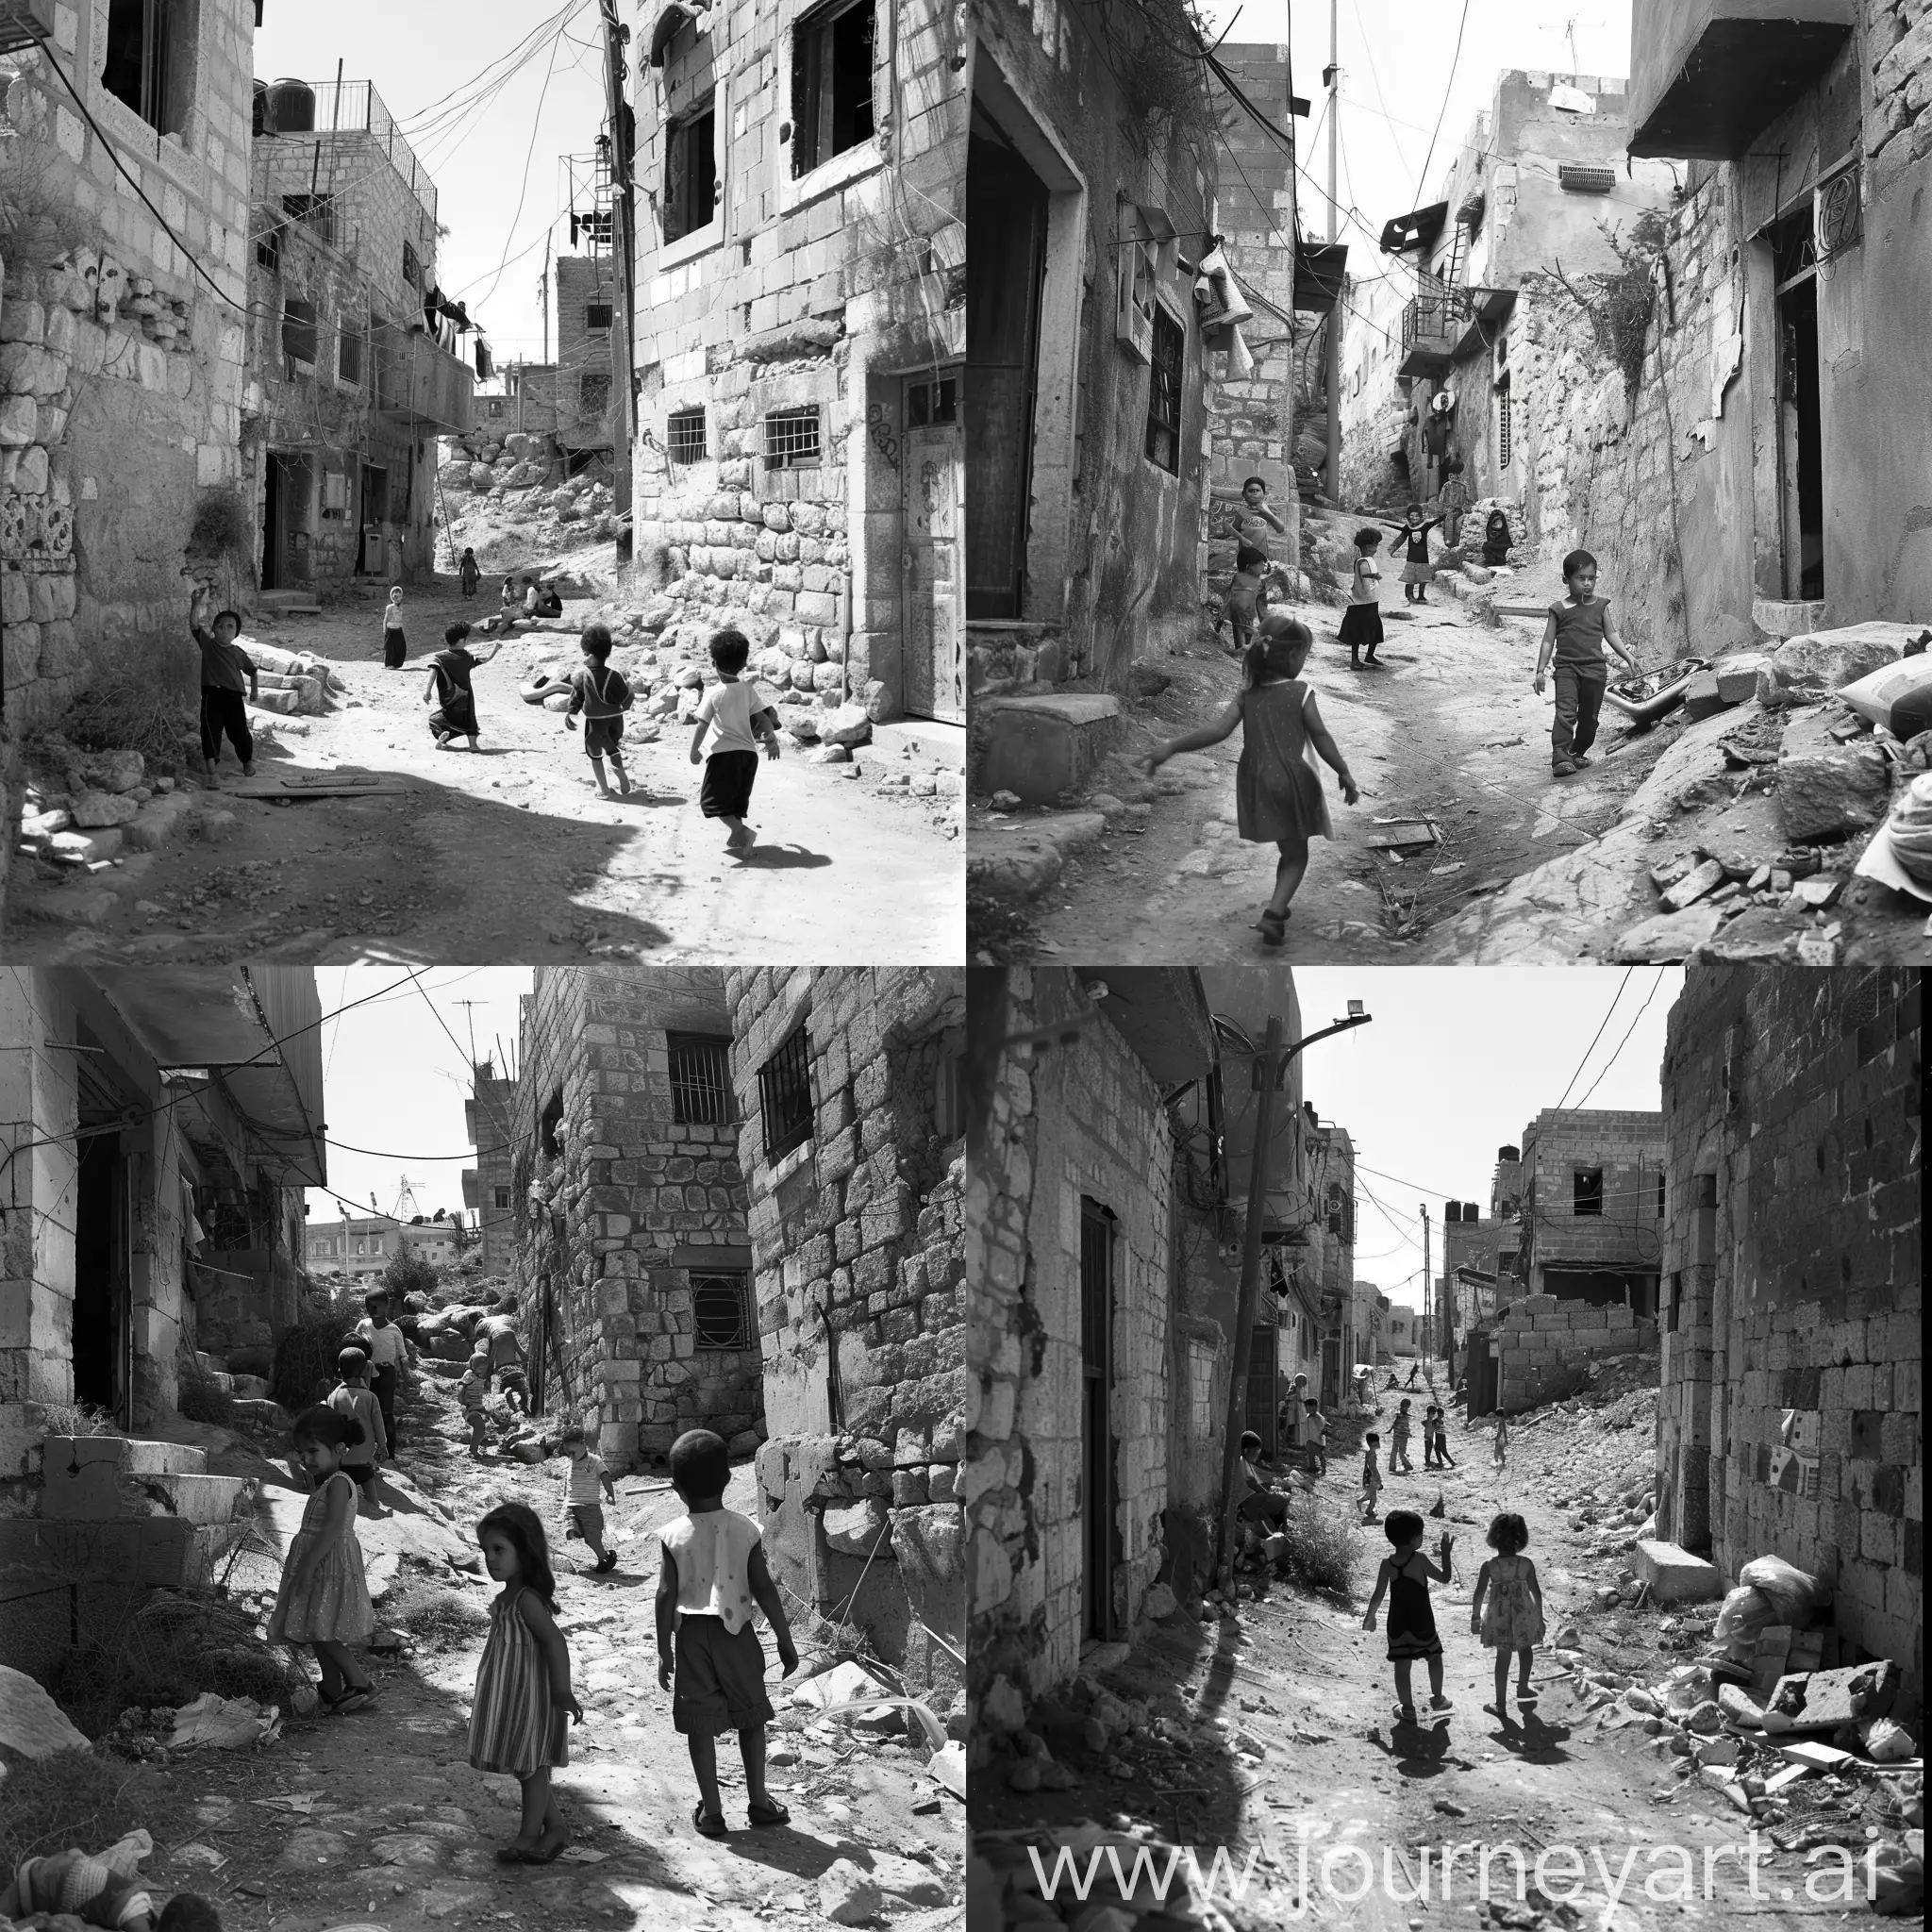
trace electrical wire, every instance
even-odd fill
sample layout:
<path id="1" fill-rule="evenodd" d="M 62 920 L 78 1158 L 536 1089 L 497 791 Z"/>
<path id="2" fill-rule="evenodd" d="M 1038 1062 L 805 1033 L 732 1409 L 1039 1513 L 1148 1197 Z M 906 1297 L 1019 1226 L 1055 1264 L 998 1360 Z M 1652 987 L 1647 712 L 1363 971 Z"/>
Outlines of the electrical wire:
<path id="1" fill-rule="evenodd" d="M 521 180 L 518 204 L 507 230 L 504 255 L 489 290 L 477 298 L 479 303 L 488 299 L 498 285 L 508 264 L 510 241 L 525 204 L 530 167 L 541 122 L 542 108 L 555 69 L 557 43 L 553 42 L 550 58 L 535 113 Z"/>
<path id="2" fill-rule="evenodd" d="M 1627 967 L 1615 991 L 1610 1005 L 1572 1076 L 1557 1105 L 1556 1110 L 1562 1110 L 1591 1053 L 1607 1028 L 1635 967 Z"/>
<path id="3" fill-rule="evenodd" d="M 1412 207 L 1420 208 L 1423 204 L 1422 198 L 1436 143 L 1455 81 L 1469 8 L 1469 0 L 1463 0 L 1454 54 L 1438 119 L 1412 201 Z"/>
<path id="4" fill-rule="evenodd" d="M 1659 967 L 1652 987 L 1626 1032 L 1618 1044 L 1609 1060 L 1576 1103 L 1577 1109 L 1582 1109 L 1596 1088 L 1613 1068 L 1624 1048 L 1628 1042 L 1643 1014 L 1654 998 L 1664 978 L 1664 969 Z"/>

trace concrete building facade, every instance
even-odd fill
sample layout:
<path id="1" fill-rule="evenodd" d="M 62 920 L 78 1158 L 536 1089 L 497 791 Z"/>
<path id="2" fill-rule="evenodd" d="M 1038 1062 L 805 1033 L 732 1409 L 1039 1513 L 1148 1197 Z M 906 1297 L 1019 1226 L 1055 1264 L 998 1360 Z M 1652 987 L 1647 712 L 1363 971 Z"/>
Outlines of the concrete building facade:
<path id="1" fill-rule="evenodd" d="M 344 1274 L 358 1281 L 382 1275 L 395 1259 L 406 1256 L 440 1269 L 455 1267 L 463 1253 L 459 1222 L 439 1209 L 435 1215 L 404 1222 L 383 1215 L 351 1216 L 308 1222 L 305 1244 L 305 1264 L 315 1274 Z"/>
<path id="2" fill-rule="evenodd" d="M 567 474 L 574 475 L 601 462 L 607 474 L 613 447 L 611 380 L 611 328 L 616 293 L 614 267 L 608 254 L 558 256 L 552 263 L 555 339 L 557 345 L 555 382 L 556 439 L 564 456 Z"/>
<path id="3" fill-rule="evenodd" d="M 963 972 L 941 969 L 732 968 L 728 974 L 738 1162 L 748 1182 L 750 1240 L 768 1435 L 757 1464 L 768 1559 L 780 1587 L 826 1619 L 858 1624 L 885 1658 L 921 1686 L 959 1687 L 965 1637 L 965 1554 L 957 1479 L 961 1454 L 964 1241 Z"/>
<path id="4" fill-rule="evenodd" d="M 1357 1365 L 1374 1360 L 1368 1350 L 1369 1307 L 1357 1292 L 1354 1264 L 1356 1242 L 1356 1200 L 1353 1143 L 1346 1129 L 1319 1116 L 1310 1103 L 1305 1103 L 1303 1131 L 1308 1208 L 1307 1277 L 1320 1307 L 1320 1375 L 1311 1385 L 1324 1409 L 1338 1408 L 1351 1398 Z"/>
<path id="5" fill-rule="evenodd" d="M 1620 1303 L 1640 1316 L 1655 1315 L 1668 1204 L 1663 1115 L 1654 1113 L 1593 1109 L 1544 1109 L 1525 1127 L 1522 1146 L 1522 1188 L 1519 1230 L 1520 1276 L 1528 1291 L 1604 1307 Z"/>

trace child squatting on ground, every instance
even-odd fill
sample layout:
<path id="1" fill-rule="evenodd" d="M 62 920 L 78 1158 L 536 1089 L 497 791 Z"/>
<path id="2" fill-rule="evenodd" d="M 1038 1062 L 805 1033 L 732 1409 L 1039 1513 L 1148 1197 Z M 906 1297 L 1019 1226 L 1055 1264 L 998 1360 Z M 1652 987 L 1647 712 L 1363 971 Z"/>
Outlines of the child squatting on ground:
<path id="1" fill-rule="evenodd" d="M 613 644 L 610 631 L 603 624 L 591 624 L 581 634 L 582 663 L 571 675 L 572 697 L 566 723 L 572 729 L 580 711 L 584 717 L 583 742 L 601 796 L 613 796 L 606 778 L 605 762 L 607 757 L 618 780 L 618 795 L 629 796 L 631 786 L 620 754 L 624 716 L 635 704 L 634 694 L 625 677 L 607 664 Z"/>
<path id="2" fill-rule="evenodd" d="M 1423 1517 L 1411 1511 L 1398 1510 L 1389 1513 L 1383 1526 L 1394 1552 L 1379 1565 L 1374 1591 L 1364 1616 L 1363 1628 L 1372 1631 L 1385 1592 L 1389 1595 L 1388 1656 L 1394 1664 L 1398 1722 L 1415 1722 L 1411 1678 L 1414 1660 L 1426 1661 L 1431 1688 L 1430 1709 L 1437 1712 L 1450 1708 L 1452 1702 L 1443 1692 L 1443 1653 L 1428 1595 L 1428 1581 L 1447 1584 L 1452 1577 L 1453 1535 L 1444 1529 L 1439 1541 L 1440 1568 L 1421 1554 L 1425 1528 Z"/>
<path id="3" fill-rule="evenodd" d="M 617 1554 L 604 1545 L 605 1517 L 598 1491 L 615 1507 L 616 1497 L 613 1482 L 602 1458 L 591 1450 L 584 1429 L 573 1425 L 558 1438 L 558 1446 L 569 1458 L 565 1505 L 572 1526 L 569 1533 L 584 1540 L 595 1557 L 594 1574 L 607 1574 L 616 1567 Z"/>
<path id="4" fill-rule="evenodd" d="M 1564 777 L 1591 761 L 1585 755 L 1594 741 L 1607 678 L 1606 645 L 1636 674 L 1641 668 L 1624 645 L 1608 600 L 1596 598 L 1597 561 L 1591 553 L 1579 549 L 1567 554 L 1562 566 L 1568 595 L 1551 606 L 1534 675 L 1534 690 L 1540 696 L 1544 689 L 1545 672 L 1554 658 L 1556 692 L 1552 740 L 1552 774 Z"/>
<path id="5" fill-rule="evenodd" d="M 1242 841 L 1276 843 L 1279 855 L 1274 890 L 1257 923 L 1264 945 L 1281 944 L 1291 900 L 1307 871 L 1309 839 L 1333 835 L 1322 785 L 1310 756 L 1312 750 L 1337 773 L 1344 801 L 1354 806 L 1360 794 L 1346 762 L 1323 722 L 1316 695 L 1300 677 L 1313 639 L 1306 626 L 1284 613 L 1270 610 L 1260 621 L 1258 636 L 1246 654 L 1244 688 L 1213 724 L 1158 747 L 1145 761 L 1149 774 L 1176 754 L 1208 748 L 1241 728 L 1242 745 L 1237 771 L 1238 830 Z"/>
<path id="6" fill-rule="evenodd" d="M 205 618 L 212 598 L 206 587 L 198 588 L 191 607 L 191 630 L 202 654 L 200 726 L 204 781 L 213 787 L 225 733 L 234 745 L 244 776 L 254 775 L 253 741 L 243 695 L 258 703 L 258 669 L 236 641 L 242 625 L 240 614 L 230 608 L 216 612 L 210 628 Z"/>
<path id="7" fill-rule="evenodd" d="M 758 687 L 741 678 L 750 654 L 749 641 L 741 631 L 726 628 L 713 633 L 708 649 L 720 681 L 705 692 L 693 716 L 694 730 L 690 751 L 691 763 L 706 766 L 700 803 L 705 817 L 722 819 L 728 827 L 725 852 L 741 857 L 754 849 L 757 836 L 745 823 L 758 767 L 758 740 L 762 740 L 767 758 L 775 762 L 781 756 L 774 711 L 765 706 Z M 713 734 L 708 757 L 704 749 L 708 732 Z"/>
<path id="8" fill-rule="evenodd" d="M 674 1689 L 673 1713 L 675 1729 L 686 1736 L 700 1795 L 691 1819 L 698 1834 L 715 1839 L 727 1835 L 717 1774 L 716 1736 L 736 1728 L 743 1763 L 750 1824 L 756 1827 L 787 1824 L 790 1812 L 772 1799 L 766 1787 L 765 1727 L 774 1714 L 763 1689 L 764 1655 L 751 1620 L 754 1604 L 772 1625 L 784 1676 L 797 1669 L 798 1656 L 780 1598 L 764 1561 L 758 1524 L 723 1506 L 730 1473 L 725 1442 L 711 1430 L 690 1430 L 674 1441 L 669 1457 L 672 1483 L 687 1512 L 661 1530 L 662 1564 L 656 1601 L 659 1688 Z"/>
<path id="9" fill-rule="evenodd" d="M 1493 1518 L 1486 1540 L 1497 1554 L 1481 1565 L 1472 1604 L 1471 1631 L 1495 1652 L 1495 1699 L 1487 1708 L 1507 1724 L 1507 1694 L 1510 1657 L 1513 1651 L 1519 1663 L 1517 1703 L 1526 1716 L 1532 1714 L 1538 1700 L 1530 1680 L 1534 1648 L 1545 1636 L 1541 1592 L 1534 1563 L 1520 1554 L 1529 1539 L 1525 1520 L 1516 1512 L 1502 1512 Z"/>

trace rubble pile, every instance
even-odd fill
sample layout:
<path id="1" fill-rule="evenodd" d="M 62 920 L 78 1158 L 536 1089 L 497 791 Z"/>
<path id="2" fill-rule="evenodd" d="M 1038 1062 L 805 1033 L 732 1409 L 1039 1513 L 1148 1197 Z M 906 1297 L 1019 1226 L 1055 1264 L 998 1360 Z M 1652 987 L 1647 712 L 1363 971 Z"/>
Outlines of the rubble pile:
<path id="1" fill-rule="evenodd" d="M 441 442 L 444 458 L 437 473 L 448 520 L 447 535 L 459 554 L 473 512 L 482 507 L 475 499 L 491 499 L 495 520 L 518 525 L 518 543 L 526 549 L 564 548 L 590 539 L 606 541 L 616 535 L 619 525 L 611 486 L 600 477 L 565 475 L 565 458 L 548 436 L 484 427 Z"/>

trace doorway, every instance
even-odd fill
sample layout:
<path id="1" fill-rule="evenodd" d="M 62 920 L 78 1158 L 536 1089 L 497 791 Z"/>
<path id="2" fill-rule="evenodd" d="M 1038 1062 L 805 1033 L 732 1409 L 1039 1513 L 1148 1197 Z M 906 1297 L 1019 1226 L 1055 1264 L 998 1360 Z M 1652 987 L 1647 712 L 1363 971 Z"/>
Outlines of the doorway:
<path id="1" fill-rule="evenodd" d="M 962 370 L 956 366 L 905 380 L 902 398 L 904 432 L 901 467 L 905 541 L 903 705 L 909 715 L 964 722 L 963 630 L 959 607 L 962 522 L 960 495 L 964 480 Z"/>
<path id="2" fill-rule="evenodd" d="M 1245 1427 L 1260 1437 L 1264 1456 L 1273 1460 L 1278 1449 L 1278 1412 L 1276 1328 L 1271 1324 L 1256 1324 L 1251 1332 Z"/>
<path id="3" fill-rule="evenodd" d="M 1013 622 L 1023 616 L 1030 507 L 1041 293 L 1045 270 L 1049 195 L 1046 184 L 975 103 L 969 143 L 967 180 L 966 458 L 967 618 Z"/>
<path id="4" fill-rule="evenodd" d="M 1080 1280 L 1082 1388 L 1080 1494 L 1083 1518 L 1083 1622 L 1085 1638 L 1109 1641 L 1114 1634 L 1112 1582 L 1118 1549 L 1116 1463 L 1111 1424 L 1113 1383 L 1112 1343 L 1116 1217 L 1104 1205 L 1083 1198 L 1081 1206 Z"/>
<path id="5" fill-rule="evenodd" d="M 1802 208 L 1775 225 L 1770 233 L 1777 294 L 1778 380 L 1777 385 L 1778 465 L 1783 594 L 1790 599 L 1812 602 L 1825 597 L 1824 557 L 1824 521 L 1815 225 L 1808 199 Z"/>
<path id="6" fill-rule="evenodd" d="M 270 451 L 265 466 L 260 582 L 264 590 L 282 587 L 285 582 L 282 564 L 283 526 L 283 485 L 281 458 Z"/>
<path id="7" fill-rule="evenodd" d="M 90 1133 L 84 1108 L 75 1192 L 75 1282 L 73 1335 L 74 1401 L 108 1411 L 122 1428 L 132 1428 L 132 1333 L 130 1295 L 128 1187 L 129 1170 L 117 1128 Z"/>
<path id="8" fill-rule="evenodd" d="M 358 573 L 390 577 L 387 539 L 383 526 L 390 519 L 388 467 L 363 463 L 359 473 L 359 525 L 362 533 L 358 566 Z"/>

